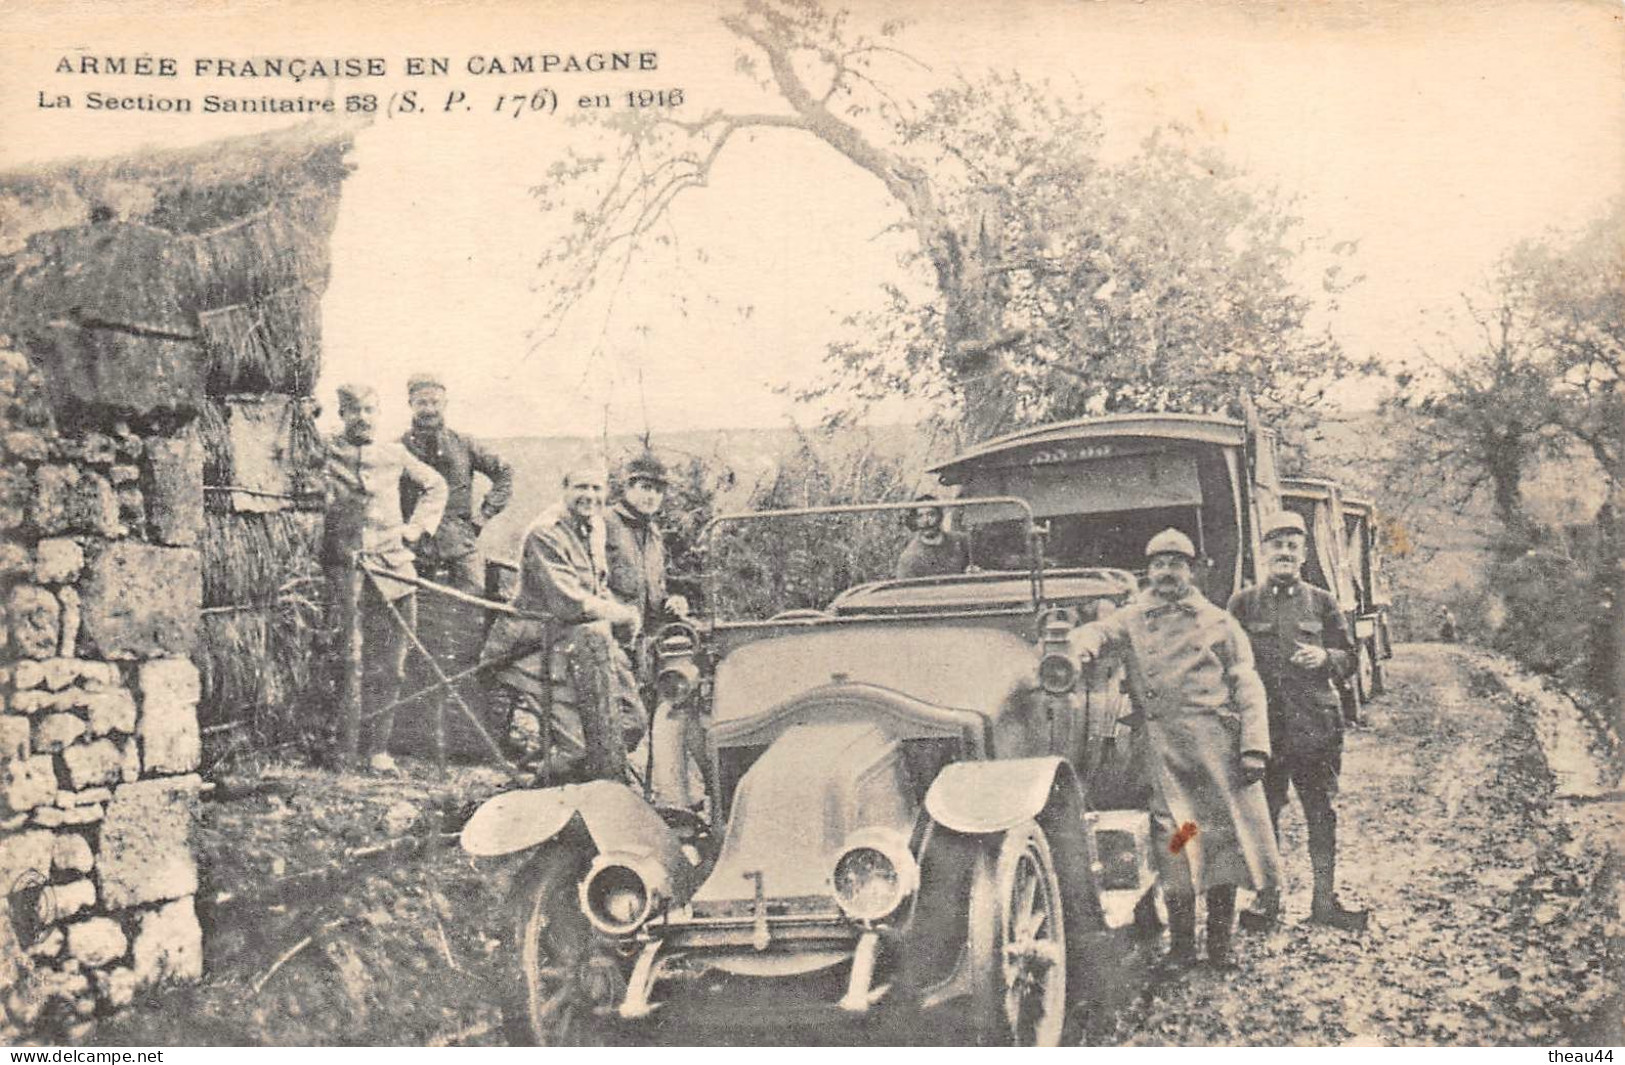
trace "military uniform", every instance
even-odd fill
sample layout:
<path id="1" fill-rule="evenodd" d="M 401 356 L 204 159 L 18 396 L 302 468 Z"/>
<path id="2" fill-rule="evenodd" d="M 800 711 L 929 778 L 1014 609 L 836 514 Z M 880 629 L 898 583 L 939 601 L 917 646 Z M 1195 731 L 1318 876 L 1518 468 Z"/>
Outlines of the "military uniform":
<path id="1" fill-rule="evenodd" d="M 604 522 L 600 517 L 584 523 L 562 505 L 550 508 L 527 529 L 523 542 L 519 588 L 512 605 L 525 612 L 550 614 L 553 624 L 505 615 L 496 619 L 482 652 L 482 661 L 500 663 L 494 678 L 519 697 L 511 707 L 510 738 L 525 762 L 549 760 L 551 768 L 565 774 L 583 771 L 590 776 L 618 775 L 625 751 L 614 747 L 626 734 L 642 730 L 643 715 L 629 661 L 611 636 L 609 622 L 617 609 L 607 584 Z M 605 723 L 591 718 L 594 705 L 608 707 L 611 720 Z M 549 642 L 547 624 L 555 626 Z"/>
<path id="2" fill-rule="evenodd" d="M 1287 801 L 1289 787 L 1297 790 L 1304 812 L 1317 884 L 1324 878 L 1328 887 L 1334 877 L 1336 813 L 1332 803 L 1338 791 L 1343 745 L 1343 718 L 1336 682 L 1351 674 L 1354 647 L 1344 618 L 1330 594 L 1299 579 L 1287 585 L 1268 583 L 1243 590 L 1231 598 L 1228 608 L 1246 630 L 1268 698 L 1270 733 L 1275 757 L 1266 776 L 1265 786 L 1272 822 L 1276 822 Z M 1289 661 L 1299 642 L 1326 649 L 1326 662 L 1315 670 L 1302 669 Z"/>
<path id="3" fill-rule="evenodd" d="M 370 580 L 356 565 L 357 555 L 376 569 L 411 577 L 413 553 L 407 545 L 427 535 L 440 521 L 447 495 L 445 482 L 433 469 L 416 459 L 398 442 L 355 443 L 340 433 L 328 440 L 325 464 L 327 500 L 320 553 L 341 642 L 341 659 L 353 673 L 365 658 L 375 671 L 387 671 L 387 676 L 373 681 L 379 703 L 393 702 L 404 674 L 408 642 L 383 602 L 388 599 L 409 626 L 417 624 L 414 587 L 379 575 Z M 393 709 L 374 717 L 365 754 L 386 755 L 393 728 Z M 410 520 L 402 517 L 400 498 L 403 485 L 410 483 L 420 497 Z M 346 734 L 342 743 L 348 752 L 359 744 L 358 737 Z M 355 641 L 358 611 L 362 640 Z"/>
<path id="4" fill-rule="evenodd" d="M 1073 631 L 1072 647 L 1086 663 L 1111 650 L 1123 656 L 1138 724 L 1134 734 L 1150 790 L 1153 848 L 1165 892 L 1172 935 L 1171 960 L 1183 965 L 1194 958 L 1195 896 L 1206 892 L 1208 952 L 1215 964 L 1228 964 L 1237 887 L 1268 893 L 1277 890 L 1281 875 L 1278 849 L 1258 776 L 1271 750 L 1264 689 L 1254 668 L 1249 644 L 1239 625 L 1187 583 L 1182 589 L 1148 589 L 1122 609 Z M 1196 551 L 1185 535 L 1170 529 L 1150 540 L 1147 556 L 1178 555 L 1194 564 Z"/>
<path id="5" fill-rule="evenodd" d="M 513 473 L 508 463 L 482 443 L 446 427 L 432 429 L 414 428 L 403 435 L 400 441 L 414 457 L 438 471 L 447 483 L 448 493 L 444 514 L 433 534 L 418 547 L 417 570 L 424 578 L 439 579 L 466 591 L 479 592 L 484 588 L 477 543 L 482 527 L 505 509 L 511 498 Z M 473 513 L 473 478 L 476 473 L 483 474 L 492 482 L 480 505 L 480 517 L 476 520 Z M 402 512 L 413 514 L 419 494 L 412 486 L 402 485 Z"/>

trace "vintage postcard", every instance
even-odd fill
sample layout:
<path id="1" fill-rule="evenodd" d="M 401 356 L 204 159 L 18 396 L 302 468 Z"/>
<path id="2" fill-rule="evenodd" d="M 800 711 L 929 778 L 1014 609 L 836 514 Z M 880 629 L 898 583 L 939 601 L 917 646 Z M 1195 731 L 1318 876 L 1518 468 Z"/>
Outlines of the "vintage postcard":
<path id="1" fill-rule="evenodd" d="M 1185 0 L 804 0 L 10 3 L 0 23 L 0 1042 L 44 1047 L 640 1045 L 1537 1045 L 1591 1061 L 1622 1038 L 1621 711 L 1625 637 L 1625 24 L 1605 0 L 1336 0 L 1296 5 Z"/>

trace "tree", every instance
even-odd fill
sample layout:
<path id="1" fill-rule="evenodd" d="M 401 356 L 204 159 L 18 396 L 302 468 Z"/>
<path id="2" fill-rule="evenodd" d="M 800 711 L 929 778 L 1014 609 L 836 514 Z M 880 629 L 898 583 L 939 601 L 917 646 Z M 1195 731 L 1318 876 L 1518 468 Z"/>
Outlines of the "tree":
<path id="1" fill-rule="evenodd" d="M 574 155 L 554 168 L 540 197 L 549 209 L 575 202 L 570 237 L 544 258 L 555 321 L 602 283 L 615 283 L 647 245 L 672 239 L 661 225 L 676 197 L 705 186 L 719 157 L 744 131 L 793 130 L 815 138 L 881 184 L 899 208 L 896 228 L 912 237 L 901 275 L 886 285 L 882 309 L 850 317 L 853 338 L 831 350 L 831 378 L 812 394 L 839 392 L 860 402 L 904 388 L 933 398 L 975 438 L 1040 418 L 1127 408 L 1215 409 L 1253 391 L 1265 416 L 1280 419 L 1321 403 L 1326 383 L 1352 368 L 1333 339 L 1309 327 L 1312 306 L 1291 280 L 1306 242 L 1281 198 L 1255 192 L 1222 159 L 1187 149 L 1177 134 L 1155 137 L 1127 163 L 1107 165 L 1100 158 L 1100 119 L 1093 111 L 1011 73 L 912 93 L 901 89 L 920 69 L 895 43 L 901 25 L 889 22 L 870 34 L 854 28 L 847 12 L 829 13 L 813 0 L 746 0 L 722 22 L 741 42 L 738 71 L 757 82 L 767 101 L 761 111 L 712 111 L 692 120 L 639 111 L 613 117 L 614 147 L 599 156 Z M 1335 266 L 1321 280 L 1333 296 L 1345 285 Z"/>
<path id="2" fill-rule="evenodd" d="M 1415 426 L 1421 460 L 1439 467 L 1447 480 L 1460 488 L 1460 502 L 1488 484 L 1497 518 L 1509 532 L 1524 527 L 1523 481 L 1530 468 L 1540 460 L 1567 455 L 1577 446 L 1597 462 L 1613 498 L 1624 481 L 1625 398 L 1619 387 L 1625 339 L 1625 216 L 1618 202 L 1574 240 L 1525 241 L 1508 252 L 1497 269 L 1486 304 L 1464 296 L 1465 312 L 1480 341 L 1469 350 L 1447 341 L 1448 352 L 1423 351 L 1420 366 L 1400 369 L 1394 406 L 1419 413 Z"/>

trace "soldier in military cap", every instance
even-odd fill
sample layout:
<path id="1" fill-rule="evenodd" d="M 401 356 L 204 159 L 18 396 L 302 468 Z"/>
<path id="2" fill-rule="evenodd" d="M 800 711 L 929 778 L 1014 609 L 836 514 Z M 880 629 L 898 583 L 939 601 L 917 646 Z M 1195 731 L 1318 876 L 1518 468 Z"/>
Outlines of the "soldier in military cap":
<path id="1" fill-rule="evenodd" d="M 1271 821 L 1276 825 L 1291 788 L 1297 792 L 1305 817 L 1314 882 L 1311 920 L 1353 932 L 1365 929 L 1368 914 L 1343 908 L 1335 892 L 1337 816 L 1333 804 L 1339 786 L 1344 724 L 1336 683 L 1354 668 L 1354 646 L 1344 617 L 1332 595 L 1301 580 L 1300 572 L 1306 558 L 1307 530 L 1301 516 L 1284 510 L 1264 522 L 1263 539 L 1267 581 L 1234 594 L 1227 607 L 1246 630 L 1268 699 L 1270 740 L 1274 756 L 1264 783 Z M 1279 917 L 1279 892 L 1262 892 L 1252 910 L 1242 916 L 1244 926 L 1265 929 Z"/>
<path id="2" fill-rule="evenodd" d="M 408 395 L 413 427 L 400 439 L 410 453 L 440 474 L 448 485 L 448 500 L 437 529 L 419 544 L 415 566 L 420 577 L 443 582 L 465 591 L 478 593 L 484 587 L 477 542 L 484 525 L 507 507 L 512 493 L 512 469 L 496 452 L 471 437 L 445 426 L 447 391 L 439 378 L 422 372 L 409 378 Z M 473 504 L 474 474 L 482 474 L 491 482 L 475 516 Z M 403 491 L 402 502 L 404 513 L 412 514 L 420 496 L 410 488 Z"/>
<path id="3" fill-rule="evenodd" d="M 1279 855 L 1261 788 L 1270 752 L 1264 689 L 1254 668 L 1248 641 L 1235 620 L 1203 597 L 1193 583 L 1196 549 L 1186 534 L 1170 528 L 1154 536 L 1147 545 L 1149 587 L 1124 608 L 1077 629 L 1071 638 L 1074 650 L 1085 664 L 1109 652 L 1123 656 L 1137 723 L 1135 739 L 1144 755 L 1156 854 L 1168 908 L 1171 946 L 1167 961 L 1176 967 L 1191 964 L 1195 958 L 1196 894 L 1206 892 L 1208 960 L 1217 967 L 1228 967 L 1237 887 L 1273 892 L 1280 879 Z"/>
<path id="4" fill-rule="evenodd" d="M 622 471 L 623 487 L 620 498 L 606 513 L 605 524 L 609 587 L 619 601 L 637 608 L 642 619 L 642 632 L 653 632 L 666 619 L 688 615 L 688 605 L 684 596 L 668 594 L 663 532 L 656 520 L 670 485 L 665 465 L 655 454 L 645 451 L 628 461 Z"/>

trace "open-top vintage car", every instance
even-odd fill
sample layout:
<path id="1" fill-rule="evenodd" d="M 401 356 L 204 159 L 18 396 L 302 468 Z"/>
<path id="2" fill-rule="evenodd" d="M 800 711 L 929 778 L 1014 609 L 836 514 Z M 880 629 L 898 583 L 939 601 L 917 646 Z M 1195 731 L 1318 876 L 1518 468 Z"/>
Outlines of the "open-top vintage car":
<path id="1" fill-rule="evenodd" d="M 1149 825 L 1125 719 L 1131 712 L 1116 668 L 1081 673 L 1066 647 L 1071 628 L 1125 603 L 1137 586 L 1132 574 L 1113 568 L 1046 568 L 1041 533 L 1023 498 L 943 501 L 945 509 L 991 508 L 1022 523 L 1026 548 L 1013 563 L 950 576 L 859 582 L 821 608 L 669 626 L 657 636 L 661 714 L 679 708 L 704 719 L 704 801 L 695 808 L 651 802 L 648 789 L 612 780 L 508 792 L 484 804 L 463 828 L 463 847 L 479 860 L 513 867 L 508 1032 L 517 1042 L 577 1042 L 629 1031 L 647 1037 L 693 1025 L 841 1025 L 873 1039 L 974 1038 L 985 1042 L 1052 1045 L 1077 1034 L 1110 980 L 1106 973 L 1150 917 Z M 714 524 L 734 527 L 906 510 L 911 503 L 730 515 Z M 684 759 L 681 740 L 654 758 Z"/>

